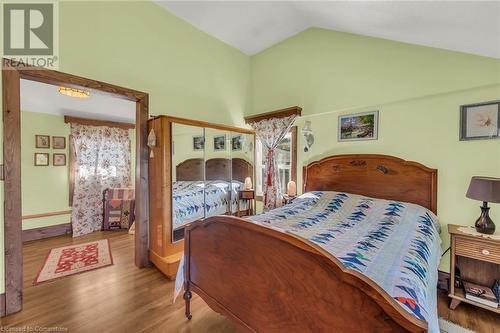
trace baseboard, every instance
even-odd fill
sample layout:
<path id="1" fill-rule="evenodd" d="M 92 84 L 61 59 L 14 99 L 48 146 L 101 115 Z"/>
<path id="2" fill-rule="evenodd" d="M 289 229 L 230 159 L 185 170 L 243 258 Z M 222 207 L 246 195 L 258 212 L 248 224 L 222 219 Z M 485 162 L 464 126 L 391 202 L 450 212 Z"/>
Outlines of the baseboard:
<path id="1" fill-rule="evenodd" d="M 445 272 L 441 271 L 438 271 L 438 284 L 437 288 L 440 290 L 447 292 L 449 291 L 450 285 L 450 277 L 451 279 L 450 273 Z"/>
<path id="2" fill-rule="evenodd" d="M 3 294 L 0 294 L 0 317 L 4 317 L 6 314 L 6 306 L 5 293 L 1 293 Z"/>
<path id="3" fill-rule="evenodd" d="M 22 241 L 24 242 L 36 240 L 68 234 L 72 233 L 71 223 L 62 224 L 44 227 L 25 230 L 22 231 Z"/>

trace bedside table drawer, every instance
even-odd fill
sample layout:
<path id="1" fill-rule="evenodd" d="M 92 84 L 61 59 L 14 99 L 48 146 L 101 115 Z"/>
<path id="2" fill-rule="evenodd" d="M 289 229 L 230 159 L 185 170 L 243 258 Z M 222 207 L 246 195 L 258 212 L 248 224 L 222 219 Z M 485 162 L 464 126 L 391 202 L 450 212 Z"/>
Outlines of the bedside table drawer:
<path id="1" fill-rule="evenodd" d="M 252 191 L 240 191 L 239 194 L 239 198 L 242 199 L 254 199 L 254 192 Z"/>
<path id="2" fill-rule="evenodd" d="M 456 250 L 455 248 L 456 255 L 467 257 L 480 260 L 486 261 L 497 264 L 500 264 L 500 248 L 492 244 L 487 243 L 479 241 L 476 239 L 472 240 L 459 237 L 456 237 L 455 241 L 456 243 Z"/>

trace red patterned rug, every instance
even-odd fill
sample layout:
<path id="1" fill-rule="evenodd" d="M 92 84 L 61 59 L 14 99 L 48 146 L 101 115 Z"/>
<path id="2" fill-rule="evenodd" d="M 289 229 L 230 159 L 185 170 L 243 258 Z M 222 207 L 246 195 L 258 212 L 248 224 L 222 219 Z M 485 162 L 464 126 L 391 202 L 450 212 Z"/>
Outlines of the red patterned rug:
<path id="1" fill-rule="evenodd" d="M 113 262 L 110 245 L 108 238 L 103 240 L 51 249 L 47 257 L 43 266 L 33 284 L 35 285 L 72 275 L 89 271 L 95 269 L 105 267 L 113 264 Z"/>

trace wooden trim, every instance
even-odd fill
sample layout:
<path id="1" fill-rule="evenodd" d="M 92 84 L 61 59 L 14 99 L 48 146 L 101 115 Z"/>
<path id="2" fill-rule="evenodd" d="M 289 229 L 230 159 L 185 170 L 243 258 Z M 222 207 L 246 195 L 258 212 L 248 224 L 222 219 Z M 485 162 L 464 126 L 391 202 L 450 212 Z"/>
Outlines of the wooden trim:
<path id="1" fill-rule="evenodd" d="M 22 225 L 21 219 L 22 211 L 21 204 L 22 200 L 21 193 L 21 159 L 20 84 L 21 75 L 20 71 L 3 69 L 2 74 L 3 86 L 3 154 L 5 170 L 4 193 L 4 236 L 5 270 L 5 309 L 6 315 L 22 310 L 23 271 L 22 267 L 23 263 L 22 252 Z"/>
<path id="2" fill-rule="evenodd" d="M 46 213 L 38 214 L 26 215 L 22 216 L 22 220 L 32 219 L 39 218 L 54 216 L 65 215 L 71 214 L 72 212 L 72 210 L 67 210 L 63 211 L 57 211 Z"/>
<path id="3" fill-rule="evenodd" d="M 135 190 L 135 207 L 136 211 L 135 218 L 135 223 L 136 227 L 135 234 L 135 246 L 136 250 L 135 257 L 135 263 L 137 267 L 145 267 L 150 265 L 149 256 L 149 172 L 148 168 L 149 164 L 149 150 L 147 145 L 148 129 L 149 107 L 149 97 L 147 94 L 136 102 L 136 149 Z"/>
<path id="4" fill-rule="evenodd" d="M 85 118 L 76 117 L 68 116 L 64 116 L 64 122 L 67 123 L 73 123 L 82 125 L 97 126 L 103 126 L 119 128 L 127 130 L 135 128 L 135 124 L 120 122 L 101 120 Z"/>
<path id="5" fill-rule="evenodd" d="M 128 100 L 136 101 L 136 203 L 135 262 L 138 267 L 144 267 L 149 265 L 148 252 L 148 204 L 149 200 L 148 185 L 148 151 L 147 144 L 148 94 L 130 89 L 61 72 L 40 68 L 30 67 L 4 58 L 2 70 L 3 108 L 4 129 L 3 136 L 5 176 L 4 191 L 4 208 L 5 283 L 6 315 L 22 310 L 22 292 L 23 288 L 22 267 L 22 243 L 21 172 L 20 78 L 61 86 L 87 89 Z"/>
<path id="6" fill-rule="evenodd" d="M 176 117 L 172 116 L 161 115 L 154 118 L 154 119 L 159 118 L 165 118 L 169 122 L 193 126 L 204 127 L 208 127 L 214 129 L 230 131 L 246 134 L 255 134 L 255 131 L 251 129 L 241 128 L 233 126 L 227 125 L 218 124 L 202 121 L 183 118 Z"/>
<path id="7" fill-rule="evenodd" d="M 53 237 L 64 235 L 72 233 L 72 228 L 71 223 L 66 223 L 64 224 L 54 225 L 50 226 L 31 229 L 23 230 L 22 233 L 22 241 L 25 242 Z"/>
<path id="8" fill-rule="evenodd" d="M 258 122 L 265 119 L 276 118 L 280 118 L 287 117 L 293 115 L 301 116 L 301 114 L 302 108 L 297 106 L 287 108 L 273 111 L 259 114 L 245 117 L 244 119 L 247 124 Z"/>
<path id="9" fill-rule="evenodd" d="M 126 88 L 95 80 L 57 71 L 34 67 L 19 63 L 11 59 L 3 58 L 3 70 L 13 70 L 21 73 L 23 78 L 30 80 L 49 84 L 59 86 L 69 87 L 79 89 L 85 88 L 89 90 L 119 98 L 134 101 L 142 100 L 147 94 L 147 93 Z"/>
<path id="10" fill-rule="evenodd" d="M 0 318 L 5 316 L 6 315 L 5 306 L 5 293 L 1 293 L 3 294 L 0 294 Z"/>

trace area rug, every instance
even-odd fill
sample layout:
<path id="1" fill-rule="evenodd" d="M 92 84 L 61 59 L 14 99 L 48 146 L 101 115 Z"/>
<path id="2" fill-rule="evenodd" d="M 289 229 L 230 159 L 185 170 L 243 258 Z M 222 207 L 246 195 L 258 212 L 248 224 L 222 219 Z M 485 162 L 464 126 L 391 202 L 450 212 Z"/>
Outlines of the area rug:
<path id="1" fill-rule="evenodd" d="M 92 270 L 108 266 L 113 264 L 113 262 L 109 240 L 107 239 L 97 241 L 51 249 L 47 257 L 43 266 L 32 284 L 36 285 L 72 275 L 86 272 Z"/>
<path id="2" fill-rule="evenodd" d="M 475 332 L 466 328 L 460 326 L 444 319 L 443 318 L 439 318 L 439 325 L 441 333 L 475 333 Z"/>

